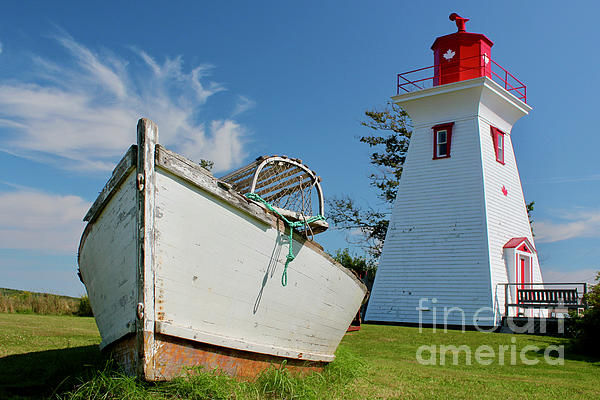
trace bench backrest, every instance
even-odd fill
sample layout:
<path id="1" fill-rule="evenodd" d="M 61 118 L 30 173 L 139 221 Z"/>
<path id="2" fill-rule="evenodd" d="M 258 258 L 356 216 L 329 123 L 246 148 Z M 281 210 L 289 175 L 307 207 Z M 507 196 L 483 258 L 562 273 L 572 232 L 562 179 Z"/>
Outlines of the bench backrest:
<path id="1" fill-rule="evenodd" d="M 557 305 L 563 304 L 564 305 L 575 305 L 579 304 L 579 299 L 577 289 L 525 289 L 517 288 L 517 303 L 522 304 Z"/>

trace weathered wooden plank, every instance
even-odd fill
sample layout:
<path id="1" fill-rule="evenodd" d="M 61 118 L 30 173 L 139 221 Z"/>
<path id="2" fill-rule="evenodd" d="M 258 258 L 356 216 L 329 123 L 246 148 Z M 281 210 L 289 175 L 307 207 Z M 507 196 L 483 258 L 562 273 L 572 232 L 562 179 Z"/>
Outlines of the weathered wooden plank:
<path id="1" fill-rule="evenodd" d="M 125 154 L 113 171 L 112 175 L 83 219 L 84 221 L 93 222 L 108 202 L 113 194 L 114 191 L 128 175 L 130 169 L 136 165 L 137 153 L 136 145 L 132 145 Z"/>
<path id="2" fill-rule="evenodd" d="M 306 360 L 329 362 L 333 361 L 335 357 L 331 354 L 308 353 L 304 353 L 300 351 L 283 347 L 275 346 L 264 343 L 249 343 L 248 341 L 237 338 L 226 337 L 213 333 L 208 333 L 180 326 L 167 322 L 157 321 L 156 326 L 156 332 L 159 333 L 196 341 L 213 344 L 228 348 L 232 348 L 244 350 L 249 350 L 256 353 L 275 355 L 281 357 L 294 358 L 298 358 Z"/>
<path id="3" fill-rule="evenodd" d="M 253 165 L 254 168 L 246 171 L 233 179 L 224 179 L 218 178 L 220 179 L 227 182 L 232 184 L 233 186 L 240 187 L 249 186 L 249 185 L 252 181 L 255 171 L 256 166 Z"/>
<path id="4" fill-rule="evenodd" d="M 135 311 L 137 302 L 136 256 L 137 216 L 136 187 L 135 170 L 131 169 L 120 185 L 112 188 L 112 193 L 101 213 L 94 218 L 93 222 L 89 222 L 82 237 L 78 253 L 78 263 L 102 339 L 101 348 L 129 333 L 135 331 L 136 323 Z"/>
<path id="5" fill-rule="evenodd" d="M 298 359 L 292 359 L 243 351 L 211 345 L 196 341 L 179 338 L 169 335 L 157 334 L 156 376 L 158 380 L 168 380 L 187 372 L 188 367 L 201 366 L 208 371 L 218 370 L 220 372 L 244 379 L 255 379 L 265 370 L 271 367 L 279 368 L 283 366 L 292 373 L 302 375 L 315 372 L 320 372 L 326 364 L 325 362 L 317 362 Z"/>
<path id="6" fill-rule="evenodd" d="M 157 148 L 157 165 L 175 175 L 199 187 L 217 197 L 228 202 L 232 206 L 251 215 L 265 224 L 272 225 L 274 217 L 256 204 L 243 196 L 218 184 L 219 180 L 213 176 L 203 168 L 182 156 L 170 151 L 159 145 Z"/>
<path id="7" fill-rule="evenodd" d="M 154 354 L 156 350 L 154 344 L 154 329 L 155 313 L 154 309 L 155 267 L 156 263 L 155 256 L 155 240 L 156 180 L 155 163 L 156 145 L 158 141 L 158 127 L 148 119 L 139 119 L 137 130 L 138 149 L 137 164 L 138 238 L 137 243 L 138 265 L 138 315 L 137 336 L 139 353 L 143 356 L 137 371 L 148 380 L 154 380 Z"/>
<path id="8" fill-rule="evenodd" d="M 228 174 L 218 179 L 232 183 L 244 176 L 252 172 L 252 170 L 256 168 L 267 156 L 260 156 L 255 161 Z"/>
<path id="9" fill-rule="evenodd" d="M 257 187 L 261 184 L 269 184 L 262 180 L 265 175 L 270 182 L 273 182 L 279 179 L 278 175 L 269 178 L 268 175 L 272 170 L 278 168 L 282 168 L 269 163 L 268 165 L 264 166 L 259 174 L 258 178 Z M 240 181 L 235 182 L 234 185 L 235 187 L 240 193 L 249 192 L 254 178 L 254 170 L 253 173 L 246 178 Z M 294 167 L 291 165 L 286 165 L 286 168 L 279 172 L 283 172 Z"/>

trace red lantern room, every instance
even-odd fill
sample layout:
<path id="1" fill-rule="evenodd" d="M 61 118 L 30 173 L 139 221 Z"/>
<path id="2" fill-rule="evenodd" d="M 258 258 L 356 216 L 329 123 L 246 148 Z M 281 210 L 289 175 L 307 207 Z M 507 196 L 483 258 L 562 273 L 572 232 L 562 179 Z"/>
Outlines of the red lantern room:
<path id="1" fill-rule="evenodd" d="M 434 52 L 434 57 L 435 71 L 433 83 L 434 86 L 486 76 L 491 77 L 491 49 L 493 42 L 484 35 L 475 33 L 466 32 L 465 25 L 469 19 L 463 18 L 453 12 L 449 17 L 450 21 L 455 21 L 458 29 L 457 32 L 437 38 L 431 47 Z"/>

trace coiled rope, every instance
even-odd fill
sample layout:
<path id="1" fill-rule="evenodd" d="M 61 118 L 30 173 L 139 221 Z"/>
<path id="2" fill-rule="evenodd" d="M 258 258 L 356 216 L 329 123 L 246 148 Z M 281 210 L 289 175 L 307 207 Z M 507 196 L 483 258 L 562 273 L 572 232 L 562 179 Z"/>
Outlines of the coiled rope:
<path id="1" fill-rule="evenodd" d="M 265 200 L 255 193 L 248 193 L 244 195 L 250 199 L 261 203 L 265 205 L 267 209 L 275 213 L 288 225 L 289 231 L 289 242 L 288 253 L 286 257 L 286 261 L 283 272 L 281 282 L 283 287 L 287 285 L 287 270 L 288 266 L 295 258 L 293 251 L 293 228 L 307 226 L 311 223 L 320 220 L 325 220 L 325 217 L 321 215 L 314 216 L 303 220 L 294 222 L 290 221 Z"/>

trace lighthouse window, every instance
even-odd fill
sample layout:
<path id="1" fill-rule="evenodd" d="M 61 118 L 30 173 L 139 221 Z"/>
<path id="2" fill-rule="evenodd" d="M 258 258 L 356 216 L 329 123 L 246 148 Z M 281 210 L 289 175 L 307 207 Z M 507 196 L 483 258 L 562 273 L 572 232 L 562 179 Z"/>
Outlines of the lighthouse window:
<path id="1" fill-rule="evenodd" d="M 433 141 L 434 146 L 433 151 L 433 159 L 446 158 L 450 158 L 451 141 L 452 131 L 452 127 L 454 123 L 447 123 L 445 124 L 437 125 L 432 128 L 434 131 Z"/>
<path id="2" fill-rule="evenodd" d="M 505 133 L 494 127 L 491 127 L 491 131 L 495 150 L 496 159 L 499 163 L 504 164 L 504 149 L 505 139 L 504 134 Z"/>
<path id="3" fill-rule="evenodd" d="M 438 157 L 442 157 L 447 155 L 447 131 L 443 130 L 437 132 L 437 155 Z"/>

